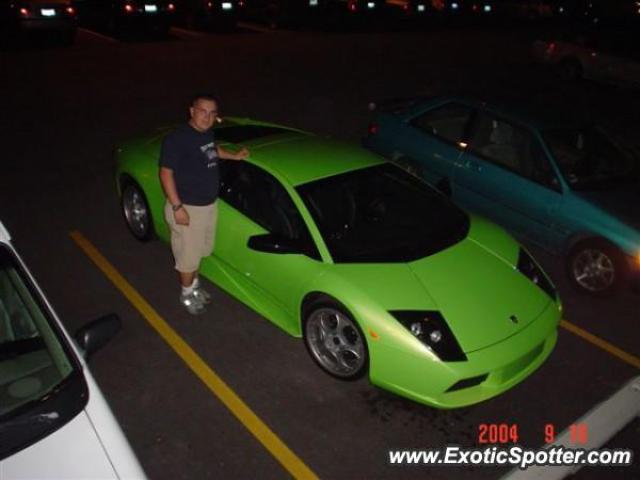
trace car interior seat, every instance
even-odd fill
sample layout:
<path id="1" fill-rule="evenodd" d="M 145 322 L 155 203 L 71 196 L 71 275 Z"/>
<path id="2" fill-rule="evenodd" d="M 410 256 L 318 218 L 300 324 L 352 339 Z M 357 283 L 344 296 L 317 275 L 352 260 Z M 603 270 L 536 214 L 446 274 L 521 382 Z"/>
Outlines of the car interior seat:
<path id="1" fill-rule="evenodd" d="M 513 127 L 507 123 L 494 120 L 492 124 L 492 129 L 489 138 L 489 143 L 481 148 L 481 153 L 498 163 L 512 170 L 518 170 L 519 166 L 518 151 L 515 145 L 515 139 Z"/>
<path id="2" fill-rule="evenodd" d="M 29 338 L 36 334 L 36 330 L 32 322 L 29 314 L 23 302 L 19 296 L 6 272 L 0 272 L 0 344 L 5 342 Z"/>

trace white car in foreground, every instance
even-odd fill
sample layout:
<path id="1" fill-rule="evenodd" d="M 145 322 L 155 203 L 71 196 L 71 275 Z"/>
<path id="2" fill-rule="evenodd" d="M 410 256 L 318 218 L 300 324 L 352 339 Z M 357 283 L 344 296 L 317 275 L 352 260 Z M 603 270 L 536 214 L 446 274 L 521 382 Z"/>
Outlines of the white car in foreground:
<path id="1" fill-rule="evenodd" d="M 106 343 L 120 328 L 120 320 L 115 314 L 102 317 L 81 328 L 71 339 L 11 243 L 10 235 L 0 221 L 0 479 L 142 479 L 146 477 L 129 444 L 86 365 L 85 359 Z"/>

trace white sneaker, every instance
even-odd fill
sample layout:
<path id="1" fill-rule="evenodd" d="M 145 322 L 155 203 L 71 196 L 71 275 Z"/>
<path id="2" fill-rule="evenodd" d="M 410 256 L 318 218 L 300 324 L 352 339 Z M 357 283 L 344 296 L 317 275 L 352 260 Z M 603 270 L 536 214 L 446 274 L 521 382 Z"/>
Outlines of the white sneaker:
<path id="1" fill-rule="evenodd" d="M 208 292 L 199 286 L 194 288 L 193 294 L 195 298 L 199 300 L 201 304 L 206 305 L 211 303 L 212 298 L 209 292 Z"/>
<path id="2" fill-rule="evenodd" d="M 196 296 L 195 291 L 189 294 L 184 294 L 180 296 L 180 301 L 188 312 L 192 315 L 198 315 L 207 311 L 203 304 L 201 300 Z"/>

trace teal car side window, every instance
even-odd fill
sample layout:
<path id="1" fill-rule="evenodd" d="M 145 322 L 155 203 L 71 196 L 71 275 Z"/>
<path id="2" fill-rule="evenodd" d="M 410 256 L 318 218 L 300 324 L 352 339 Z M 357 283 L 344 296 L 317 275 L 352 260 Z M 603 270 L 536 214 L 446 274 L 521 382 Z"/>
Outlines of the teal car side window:
<path id="1" fill-rule="evenodd" d="M 551 189 L 561 191 L 560 183 L 537 137 L 529 130 L 519 125 L 514 124 L 504 119 L 485 112 L 480 112 L 477 116 L 470 142 L 469 150 L 475 154 L 494 164 Z"/>
<path id="2" fill-rule="evenodd" d="M 601 130 L 595 127 L 551 129 L 541 133 L 561 172 L 572 189 L 581 190 L 609 188 L 615 187 L 617 182 L 634 177 L 634 172 L 637 167 L 632 157 L 623 151 Z"/>
<path id="3" fill-rule="evenodd" d="M 423 132 L 436 137 L 446 142 L 457 145 L 465 139 L 468 126 L 472 111 L 470 107 L 455 103 L 447 103 L 447 104 L 426 112 L 412 119 L 410 123 L 415 128 Z"/>

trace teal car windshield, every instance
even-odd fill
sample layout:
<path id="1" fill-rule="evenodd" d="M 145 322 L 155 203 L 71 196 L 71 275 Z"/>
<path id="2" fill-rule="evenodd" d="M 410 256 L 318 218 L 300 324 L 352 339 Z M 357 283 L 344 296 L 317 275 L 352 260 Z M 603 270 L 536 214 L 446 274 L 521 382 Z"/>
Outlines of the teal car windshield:
<path id="1" fill-rule="evenodd" d="M 620 181 L 626 181 L 634 178 L 637 174 L 633 159 L 622 151 L 600 130 L 594 127 L 585 128 L 555 129 L 544 131 L 543 136 L 565 178 L 571 187 L 576 190 L 608 189 L 618 187 Z"/>
<path id="2" fill-rule="evenodd" d="M 392 164 L 382 164 L 314 181 L 297 187 L 298 191 L 321 233 L 335 263 L 376 263 L 407 262 L 428 256 L 443 250 L 465 238 L 469 228 L 469 218 L 464 212 L 455 206 L 444 196 L 420 180 Z"/>
<path id="3" fill-rule="evenodd" d="M 84 408 L 88 397 L 87 388 L 81 372 L 81 368 L 73 358 L 71 352 L 62 339 L 62 334 L 53 327 L 54 322 L 38 293 L 10 251 L 0 245 L 0 460 L 30 445 L 66 423 Z"/>

